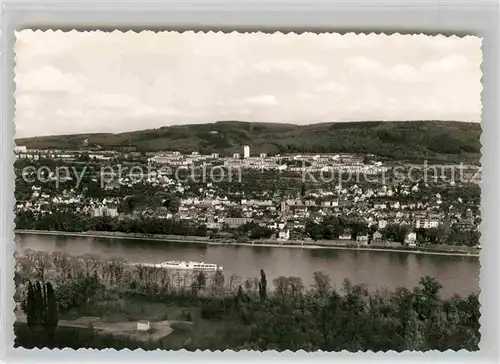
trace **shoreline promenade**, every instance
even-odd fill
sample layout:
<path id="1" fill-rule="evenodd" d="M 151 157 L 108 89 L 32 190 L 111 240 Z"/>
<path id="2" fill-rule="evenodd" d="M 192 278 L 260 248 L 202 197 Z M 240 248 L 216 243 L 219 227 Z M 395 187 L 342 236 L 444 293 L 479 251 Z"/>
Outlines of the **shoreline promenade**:
<path id="1" fill-rule="evenodd" d="M 278 248 L 326 249 L 369 251 L 375 251 L 417 254 L 479 257 L 480 249 L 461 246 L 431 247 L 415 247 L 376 245 L 357 245 L 354 241 L 347 243 L 334 240 L 328 241 L 298 241 L 294 243 L 290 241 L 268 240 L 243 242 L 218 240 L 205 237 L 177 236 L 173 235 L 145 234 L 100 231 L 74 232 L 37 230 L 14 230 L 15 234 L 47 235 L 60 236 L 82 237 L 114 239 L 145 240 L 163 242 L 187 243 L 211 245 L 221 245 L 248 246 Z"/>

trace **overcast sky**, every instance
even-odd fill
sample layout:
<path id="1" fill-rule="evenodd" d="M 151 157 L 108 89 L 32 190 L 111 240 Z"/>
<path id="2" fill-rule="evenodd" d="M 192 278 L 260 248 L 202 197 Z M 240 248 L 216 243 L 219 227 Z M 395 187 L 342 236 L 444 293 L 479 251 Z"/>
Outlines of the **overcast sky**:
<path id="1" fill-rule="evenodd" d="M 474 37 L 429 37 L 421 35 L 408 36 L 314 34 L 294 35 L 270 34 L 245 34 L 149 32 L 135 33 L 29 31 L 17 32 L 16 53 L 16 137 L 91 132 L 122 132 L 178 124 L 211 122 L 221 120 L 234 120 L 307 124 L 321 122 L 361 120 L 450 120 L 479 122 L 481 113 L 481 40 Z"/>

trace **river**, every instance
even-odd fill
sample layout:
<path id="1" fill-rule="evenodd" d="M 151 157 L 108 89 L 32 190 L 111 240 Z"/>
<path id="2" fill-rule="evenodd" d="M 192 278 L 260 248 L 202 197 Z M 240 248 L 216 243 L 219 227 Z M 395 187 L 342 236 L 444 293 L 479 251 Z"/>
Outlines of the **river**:
<path id="1" fill-rule="evenodd" d="M 456 293 L 463 296 L 479 291 L 479 275 L 480 265 L 478 257 L 428 255 L 393 252 L 319 249 L 225 245 L 216 245 L 212 246 L 201 244 L 115 239 L 24 234 L 15 234 L 16 248 L 19 252 L 26 249 L 41 250 L 49 252 L 60 251 L 76 256 L 83 255 L 88 253 L 97 255 L 104 259 L 112 257 L 119 257 L 131 262 L 157 263 L 167 260 L 202 260 L 208 263 L 223 265 L 226 279 L 233 273 L 245 279 L 259 276 L 260 269 L 264 269 L 269 281 L 279 276 L 294 276 L 301 277 L 306 287 L 311 286 L 313 272 L 322 271 L 330 276 L 333 284 L 339 289 L 345 277 L 355 284 L 365 283 L 370 291 L 385 287 L 391 289 L 401 286 L 412 288 L 418 283 L 420 277 L 428 275 L 436 278 L 442 285 L 442 296 L 449 297 Z"/>

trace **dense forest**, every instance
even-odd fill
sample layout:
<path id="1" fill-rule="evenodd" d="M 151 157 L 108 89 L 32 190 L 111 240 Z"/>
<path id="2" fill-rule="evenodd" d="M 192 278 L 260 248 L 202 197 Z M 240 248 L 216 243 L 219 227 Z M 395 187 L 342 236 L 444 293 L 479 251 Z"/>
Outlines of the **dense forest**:
<path id="1" fill-rule="evenodd" d="M 120 149 L 133 147 L 140 151 L 176 150 L 182 152 L 198 151 L 205 154 L 215 152 L 227 155 L 240 150 L 242 144 L 248 144 L 251 148 L 252 153 L 354 153 L 373 154 L 397 160 L 460 161 L 475 163 L 479 162 L 481 146 L 480 142 L 481 124 L 449 121 L 360 122 L 323 123 L 319 124 L 303 125 L 230 121 L 212 123 L 163 127 L 156 129 L 114 134 L 86 134 L 24 138 L 17 139 L 16 144 L 38 149 L 50 148 L 73 149 L 80 148 L 86 139 L 89 147 L 95 147 Z"/>
<path id="2" fill-rule="evenodd" d="M 306 288 L 299 277 L 278 277 L 270 282 L 262 269 L 259 277 L 242 282 L 233 276 L 225 278 L 221 271 L 210 277 L 203 272 L 193 274 L 191 283 L 181 279 L 176 283 L 175 273 L 151 267 L 131 267 L 118 260 L 101 261 L 91 256 L 76 258 L 59 253 L 51 254 L 26 250 L 24 259 L 19 259 L 19 269 L 16 275 L 16 298 L 27 310 L 31 287 L 40 287 L 27 282 L 50 280 L 54 282 L 58 311 L 47 316 L 56 318 L 40 323 L 52 331 L 50 342 L 44 335 L 35 335 L 30 327 L 20 322 L 15 324 L 16 346 L 32 347 L 36 346 L 71 347 L 117 348 L 172 349 L 294 350 L 356 351 L 361 350 L 385 351 L 390 350 L 478 350 L 480 306 L 477 295 L 444 299 L 440 295 L 440 284 L 432 277 L 423 277 L 414 289 L 399 288 L 393 291 L 383 290 L 369 292 L 364 285 L 355 285 L 346 280 L 340 289 L 333 287 L 328 276 L 321 272 L 314 272 L 314 285 Z M 51 325 L 71 310 L 79 309 L 86 315 L 103 316 L 103 302 L 112 308 L 113 317 L 125 308 L 116 306 L 119 299 L 129 304 L 140 301 L 155 302 L 165 305 L 160 310 L 168 311 L 175 307 L 182 310 L 181 318 L 173 318 L 188 324 L 173 326 L 174 332 L 163 340 L 142 342 L 134 341 L 129 338 L 98 332 L 91 327 L 73 328 L 62 325 L 53 330 Z M 142 310 L 139 314 L 126 320 L 143 318 L 149 310 Z"/>

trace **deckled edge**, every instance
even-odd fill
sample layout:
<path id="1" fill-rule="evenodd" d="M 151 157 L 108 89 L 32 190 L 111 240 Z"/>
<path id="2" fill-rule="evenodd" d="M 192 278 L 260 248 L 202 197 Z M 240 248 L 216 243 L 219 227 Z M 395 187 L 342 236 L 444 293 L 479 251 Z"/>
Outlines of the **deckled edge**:
<path id="1" fill-rule="evenodd" d="M 484 340 L 482 340 L 484 333 L 484 329 L 486 325 L 483 325 L 486 316 L 484 313 L 484 309 L 482 302 L 485 296 L 482 288 L 483 276 L 486 277 L 482 262 L 487 254 L 488 245 L 484 240 L 485 235 L 483 230 L 485 229 L 484 222 L 485 210 L 484 206 L 485 196 L 485 187 L 483 183 L 483 176 L 482 169 L 484 165 L 484 145 L 483 147 L 484 133 L 483 119 L 484 113 L 484 88 L 483 84 L 484 74 L 484 64 L 483 39 L 482 37 L 478 37 L 480 41 L 481 63 L 479 66 L 481 72 L 480 85 L 481 83 L 480 100 L 481 105 L 480 122 L 480 129 L 481 133 L 479 139 L 480 145 L 480 160 L 481 180 L 479 181 L 480 191 L 480 215 L 481 221 L 479 227 L 479 241 L 482 248 L 479 255 L 479 275 L 478 279 L 479 291 L 479 297 L 478 295 L 480 316 L 479 319 L 479 330 L 480 338 L 478 346 L 480 351 L 483 349 Z"/>
<path id="2" fill-rule="evenodd" d="M 11 67 L 12 77 L 5 77 L 5 82 L 12 79 L 12 114 L 11 150 L 7 153 L 11 159 L 10 169 L 6 174 L 12 177 L 12 190 L 7 194 L 11 199 L 11 204 L 11 208 L 6 215 L 10 214 L 11 219 L 6 218 L 10 225 L 5 234 L 6 242 L 10 242 L 14 252 L 9 255 L 10 263 L 3 265 L 11 271 L 5 275 L 4 283 L 10 282 L 12 294 L 7 295 L 11 303 L 4 316 L 10 316 L 12 320 L 9 325 L 3 325 L 11 328 L 10 332 L 12 348 L 14 344 L 15 303 L 14 296 L 15 242 L 14 238 L 15 218 L 14 210 L 15 202 L 15 180 L 14 169 L 15 157 L 14 153 L 15 139 L 16 91 L 16 71 L 17 61 L 16 45 L 17 34 L 22 32 L 43 33 L 53 33 L 57 34 L 66 33 L 74 34 L 79 33 L 118 33 L 137 36 L 143 34 L 156 35 L 166 33 L 181 35 L 254 35 L 277 36 L 297 36 L 301 37 L 312 36 L 320 37 L 325 36 L 343 36 L 347 35 L 387 37 L 393 37 L 397 36 L 408 37 L 442 38 L 461 39 L 475 38 L 481 42 L 481 62 L 479 66 L 481 70 L 481 118 L 483 110 L 483 98 L 484 90 L 482 86 L 484 57 L 482 50 L 483 38 L 472 34 L 468 34 L 460 36 L 455 35 L 417 33 L 381 32 L 313 32 L 309 31 L 299 32 L 266 31 L 208 30 L 185 30 L 181 31 L 167 30 L 154 31 L 150 30 L 137 31 L 133 30 L 81 30 L 73 29 L 69 30 L 29 28 L 14 32 L 11 36 L 13 40 L 12 45 L 13 62 Z M 193 350 L 182 349 L 178 350 L 166 350 L 158 349 L 152 350 L 136 349 L 132 350 L 127 348 L 121 349 L 107 348 L 102 350 L 83 348 L 75 349 L 67 347 L 61 349 L 57 348 L 27 349 L 20 347 L 12 350 L 17 351 L 27 351 L 47 354 L 47 360 L 51 356 L 61 352 L 67 353 L 77 352 L 84 355 L 95 352 L 127 353 L 132 358 L 136 355 L 159 352 L 159 353 L 174 352 L 189 356 L 198 353 L 213 355 L 221 353 L 228 355 L 243 353 L 249 353 L 266 356 L 274 356 L 288 353 L 304 355 L 308 357 L 322 355 L 339 355 L 351 358 L 355 355 L 364 354 L 386 356 L 386 354 L 413 357 L 417 355 L 424 355 L 432 353 L 465 353 L 470 354 L 475 352 L 464 349 L 455 350 L 449 349 L 444 351 L 436 350 L 417 351 L 409 350 L 399 352 L 394 350 L 381 351 L 363 350 L 352 352 L 346 350 L 334 351 L 326 351 L 318 350 L 314 352 L 285 350 L 281 351 L 271 350 L 266 351 L 248 350 L 203 350 L 199 349 Z M 6 52 L 2 52 L 3 73 L 9 70 L 5 65 Z M 3 138 L 5 131 L 4 120 L 2 116 L 1 134 Z M 3 163 L 0 169 L 0 175 L 4 177 L 6 172 Z M 482 336 L 482 313 L 481 311 L 480 324 L 480 333 Z M 6 205 L 0 196 L 3 209 Z M 482 152 L 480 162 L 482 167 L 483 159 Z M 481 217 L 484 205 L 481 202 Z M 479 284 L 482 270 L 480 265 Z M 481 201 L 483 196 L 483 190 L 481 186 Z M 480 142 L 483 135 L 481 126 Z M 481 141 L 481 152 L 484 148 Z M 3 49 L 8 48 L 3 43 Z M 3 256 L 7 257 L 7 250 Z M 481 251 L 481 256 L 485 253 Z"/>
<path id="3" fill-rule="evenodd" d="M 0 304 L 1 309 L 0 316 L 2 328 L 0 335 L 2 339 L 2 357 L 6 354 L 10 344 L 14 344 L 14 335 L 13 326 L 15 318 L 14 310 L 15 306 L 14 297 L 15 287 L 14 282 L 15 260 L 13 255 L 15 251 L 14 234 L 14 191 L 15 187 L 14 164 L 15 160 L 14 151 L 14 135 L 15 125 L 12 117 L 15 105 L 14 91 L 15 85 L 13 81 L 14 73 L 14 59 L 9 57 L 13 54 L 13 49 L 9 48 L 13 35 L 6 31 L 6 27 L 2 27 L 1 42 L 2 85 L 1 92 L 0 152 L 2 159 L 0 166 L 1 189 L 0 194 L 0 219 L 1 244 L 0 249 L 2 262 L 0 267 L 2 280 L 0 284 L 3 288 Z"/>
<path id="4" fill-rule="evenodd" d="M 140 35 L 146 34 L 153 35 L 158 35 L 167 33 L 181 35 L 252 35 L 277 36 L 297 36 L 302 37 L 313 36 L 317 37 L 328 36 L 336 36 L 340 37 L 348 35 L 354 36 L 364 36 L 391 37 L 395 36 L 412 37 L 441 38 L 461 39 L 474 38 L 482 39 L 476 35 L 470 34 L 460 35 L 446 35 L 442 33 L 432 34 L 428 34 L 423 32 L 415 33 L 385 32 L 336 32 L 320 31 L 316 32 L 310 31 L 263 31 L 249 31 L 227 30 L 146 30 L 127 30 L 125 31 L 117 29 L 113 30 L 99 29 L 86 30 L 72 29 L 68 30 L 56 29 L 50 29 L 28 28 L 15 32 L 18 33 L 24 32 L 41 33 L 53 33 L 57 34 L 66 33 L 73 34 L 100 33 L 107 34 Z"/>
<path id="5" fill-rule="evenodd" d="M 16 264 L 14 255 L 16 250 L 14 228 L 15 230 L 15 215 L 14 211 L 15 201 L 15 170 L 14 166 L 16 158 L 14 153 L 15 141 L 15 132 L 16 128 L 15 121 L 16 100 L 15 93 L 16 89 L 15 76 L 15 69 L 16 61 L 14 48 L 8 49 L 4 47 L 5 51 L 3 54 L 4 75 L 9 77 L 5 77 L 5 84 L 8 80 L 12 81 L 10 87 L 5 87 L 4 92 L 11 92 L 11 96 L 5 95 L 4 99 L 10 98 L 12 107 L 4 112 L 7 120 L 2 120 L 4 133 L 6 129 L 5 124 L 10 121 L 12 127 L 9 131 L 9 143 L 5 143 L 11 149 L 1 154 L 9 156 L 8 163 L 2 163 L 2 168 L 0 174 L 4 180 L 11 179 L 11 183 L 5 183 L 5 186 L 10 185 L 13 187 L 8 191 L 2 191 L 2 194 L 7 197 L 1 206 L 7 211 L 4 211 L 6 224 L 5 229 L 5 250 L 4 258 L 6 261 L 4 265 L 7 270 L 5 276 L 6 287 L 11 287 L 10 291 L 7 295 L 6 299 L 9 303 L 3 311 L 6 322 L 6 326 L 5 335 L 10 338 L 9 342 L 13 348 L 15 337 L 14 333 L 15 313 L 15 302 L 14 298 L 15 290 L 15 266 Z M 4 41 L 5 43 L 8 36 L 13 42 L 9 44 L 15 45 L 15 36 L 13 31 L 12 34 L 5 34 Z M 7 137 L 3 135 L 3 141 Z M 12 58 L 8 57 L 12 54 Z"/>

